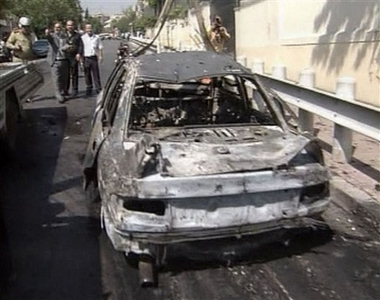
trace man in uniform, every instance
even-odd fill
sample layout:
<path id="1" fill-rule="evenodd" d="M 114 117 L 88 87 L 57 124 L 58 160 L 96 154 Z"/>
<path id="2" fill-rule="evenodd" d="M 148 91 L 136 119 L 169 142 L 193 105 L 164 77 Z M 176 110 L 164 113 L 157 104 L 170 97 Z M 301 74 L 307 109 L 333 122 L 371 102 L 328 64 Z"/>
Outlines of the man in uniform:
<path id="1" fill-rule="evenodd" d="M 62 31 L 62 26 L 60 22 L 54 23 L 54 30 L 53 34 L 46 36 L 51 46 L 52 52 L 52 65 L 51 63 L 52 71 L 52 76 L 56 91 L 55 92 L 55 96 L 59 103 L 64 103 L 67 99 L 68 91 L 67 91 L 69 76 L 69 61 L 66 52 L 69 47 L 66 43 L 66 35 Z"/>
<path id="2" fill-rule="evenodd" d="M 33 44 L 37 39 L 36 35 L 30 30 L 31 20 L 26 17 L 21 17 L 19 20 L 19 28 L 14 29 L 6 42 L 6 47 L 13 51 L 13 59 L 12 57 L 13 62 L 20 62 L 24 63 L 31 60 L 35 59 L 35 56 L 33 52 Z"/>
<path id="3" fill-rule="evenodd" d="M 70 87 L 70 80 L 72 84 L 72 92 L 71 96 L 75 98 L 78 94 L 78 68 L 79 62 L 83 56 L 83 43 L 81 37 L 79 33 L 75 31 L 74 23 L 71 19 L 66 22 L 67 37 L 66 42 L 68 46 L 66 52 L 69 63 L 69 76 L 68 85 L 66 90 L 68 91 Z"/>

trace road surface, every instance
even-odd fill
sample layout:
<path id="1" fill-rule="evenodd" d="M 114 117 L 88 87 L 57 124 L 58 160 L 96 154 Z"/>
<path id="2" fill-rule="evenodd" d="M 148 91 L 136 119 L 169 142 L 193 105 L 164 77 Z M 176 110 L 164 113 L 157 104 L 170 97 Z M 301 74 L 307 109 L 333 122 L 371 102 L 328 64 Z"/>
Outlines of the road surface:
<path id="1" fill-rule="evenodd" d="M 3 288 L 1 300 L 54 300 L 131 299 L 226 300 L 239 299 L 348 300 L 371 300 L 380 299 L 380 227 L 365 212 L 350 207 L 341 195 L 332 195 L 336 201 L 324 215 L 319 225 L 314 228 L 234 240 L 179 245 L 168 252 L 168 265 L 159 273 L 159 288 L 140 289 L 138 282 L 138 270 L 127 262 L 123 254 L 115 251 L 99 226 L 98 207 L 86 204 L 82 187 L 81 165 L 90 131 L 90 121 L 95 98 L 84 99 L 84 78 L 80 78 L 82 92 L 79 97 L 61 105 L 54 100 L 51 78 L 47 72 L 45 85 L 31 103 L 26 105 L 26 117 L 20 125 L 18 139 L 18 148 L 12 160 L 2 167 L 0 175 L 1 185 L 1 198 L 5 227 L 2 233 L 1 250 L 1 268 L 3 277 L 9 274 L 7 283 L 2 277 Z M 114 64 L 117 41 L 105 41 L 105 60 L 101 68 L 102 83 L 106 80 Z"/>

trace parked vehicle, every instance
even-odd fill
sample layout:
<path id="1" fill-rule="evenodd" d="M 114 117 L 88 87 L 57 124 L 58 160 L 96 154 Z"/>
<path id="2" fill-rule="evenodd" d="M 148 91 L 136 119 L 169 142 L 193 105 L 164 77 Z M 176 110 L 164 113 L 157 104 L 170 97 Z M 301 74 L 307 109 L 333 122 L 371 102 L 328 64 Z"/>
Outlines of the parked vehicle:
<path id="1" fill-rule="evenodd" d="M 229 57 L 210 52 L 171 53 L 149 54 L 128 58 L 118 63 L 98 99 L 84 165 L 85 185 L 93 201 L 101 199 L 101 213 L 102 223 L 115 248 L 126 253 L 140 256 L 140 268 L 142 285 L 153 283 L 153 267 L 163 262 L 163 248 L 170 244 L 248 235 L 313 223 L 312 217 L 320 215 L 329 205 L 329 171 L 324 165 L 321 148 L 313 137 L 299 132 L 292 122 L 295 117 L 280 98 L 267 87 L 263 86 L 255 75 Z"/>
<path id="2" fill-rule="evenodd" d="M 44 39 L 41 39 L 34 42 L 33 47 L 33 51 L 35 55 L 39 58 L 46 58 L 48 54 L 49 50 L 49 44 L 48 40 Z"/>

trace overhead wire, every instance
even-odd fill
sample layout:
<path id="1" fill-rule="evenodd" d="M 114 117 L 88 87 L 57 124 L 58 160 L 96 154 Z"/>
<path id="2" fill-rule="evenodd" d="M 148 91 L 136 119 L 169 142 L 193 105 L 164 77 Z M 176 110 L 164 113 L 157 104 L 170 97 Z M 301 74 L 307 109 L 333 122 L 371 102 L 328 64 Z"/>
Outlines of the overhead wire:
<path id="1" fill-rule="evenodd" d="M 152 46 L 160 34 L 169 16 L 170 11 L 175 0 L 166 0 L 161 11 L 154 28 L 158 28 L 152 40 L 147 44 L 136 49 L 132 51 L 131 55 L 136 56 L 140 55 Z M 206 49 L 206 50 L 211 51 L 216 51 L 214 47 L 211 42 L 208 32 L 205 25 L 205 21 L 203 17 L 202 12 L 201 6 L 199 0 L 190 0 L 190 2 L 194 8 L 197 21 L 199 29 L 199 33 Z"/>

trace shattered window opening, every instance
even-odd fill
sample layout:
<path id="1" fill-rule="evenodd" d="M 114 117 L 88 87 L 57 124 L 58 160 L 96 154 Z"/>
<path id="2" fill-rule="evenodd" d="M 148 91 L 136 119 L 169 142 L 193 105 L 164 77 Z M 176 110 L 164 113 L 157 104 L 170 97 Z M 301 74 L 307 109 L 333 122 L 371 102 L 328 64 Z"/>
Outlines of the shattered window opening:
<path id="1" fill-rule="evenodd" d="M 115 117 L 120 97 L 123 90 L 125 80 L 126 70 L 121 67 L 115 75 L 115 77 L 106 93 L 104 103 L 104 107 L 103 124 L 106 126 L 111 126 Z"/>
<path id="2" fill-rule="evenodd" d="M 269 111 L 265 102 L 258 92 L 254 93 L 247 90 L 250 88 L 241 82 L 250 82 L 251 88 L 255 84 L 247 79 L 243 81 L 239 81 L 237 77 L 229 75 L 220 77 L 209 78 L 207 77 L 180 83 L 157 82 L 145 81 L 141 79 L 137 82 L 132 103 L 131 118 L 129 124 L 129 128 L 133 130 L 149 130 L 162 127 L 179 127 L 188 126 L 221 124 L 268 125 L 277 125 Z"/>

